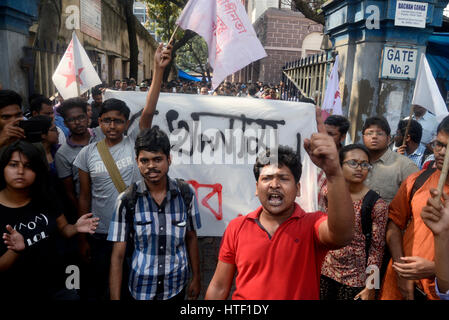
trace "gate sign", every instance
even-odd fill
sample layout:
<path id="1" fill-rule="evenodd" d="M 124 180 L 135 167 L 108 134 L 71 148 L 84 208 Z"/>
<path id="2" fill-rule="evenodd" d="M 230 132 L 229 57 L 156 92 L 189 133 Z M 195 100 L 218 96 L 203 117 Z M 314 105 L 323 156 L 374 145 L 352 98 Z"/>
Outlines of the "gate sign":
<path id="1" fill-rule="evenodd" d="M 426 22 L 428 3 L 407 1 L 402 1 L 398 0 L 397 2 L 395 16 L 395 21 L 394 25 L 397 26 L 413 27 L 420 28 L 425 28 Z"/>
<path id="2" fill-rule="evenodd" d="M 385 45 L 383 51 L 383 55 L 381 67 L 381 71 L 380 78 L 401 79 L 410 80 L 416 78 L 416 68 L 418 53 L 417 49 L 402 47 L 394 47 Z"/>

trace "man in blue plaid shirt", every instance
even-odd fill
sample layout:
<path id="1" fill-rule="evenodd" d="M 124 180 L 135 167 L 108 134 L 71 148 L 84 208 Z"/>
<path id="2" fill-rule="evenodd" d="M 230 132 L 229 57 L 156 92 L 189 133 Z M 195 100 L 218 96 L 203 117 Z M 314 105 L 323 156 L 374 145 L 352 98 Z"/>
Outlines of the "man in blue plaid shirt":
<path id="1" fill-rule="evenodd" d="M 410 120 L 410 126 L 405 140 L 405 144 L 403 144 L 406 132 L 406 128 L 408 124 L 408 120 L 399 120 L 398 126 L 395 137 L 395 145 L 398 149 L 397 148 L 397 152 L 409 158 L 416 164 L 419 169 L 422 169 L 423 164 L 431 153 L 432 152 L 426 152 L 426 146 L 420 143 L 421 141 L 423 130 L 421 125 L 418 121 L 414 120 Z"/>
<path id="2" fill-rule="evenodd" d="M 200 289 L 199 254 L 196 229 L 201 227 L 197 200 L 194 192 L 189 185 L 191 200 L 187 209 L 179 183 L 167 175 L 171 162 L 169 137 L 156 126 L 140 133 L 135 142 L 136 159 L 142 178 L 136 185 L 136 198 L 135 213 L 132 219 L 127 219 L 127 207 L 125 203 L 125 192 L 118 196 L 114 216 L 109 227 L 108 240 L 115 242 L 112 250 L 110 273 L 110 296 L 112 300 L 121 299 L 122 279 L 124 275 L 123 268 L 128 237 L 132 229 L 132 259 L 129 276 L 128 287 L 132 297 L 137 300 L 183 300 L 187 289 L 188 299 L 197 299 Z M 189 285 L 189 264 L 192 272 L 192 279 Z"/>

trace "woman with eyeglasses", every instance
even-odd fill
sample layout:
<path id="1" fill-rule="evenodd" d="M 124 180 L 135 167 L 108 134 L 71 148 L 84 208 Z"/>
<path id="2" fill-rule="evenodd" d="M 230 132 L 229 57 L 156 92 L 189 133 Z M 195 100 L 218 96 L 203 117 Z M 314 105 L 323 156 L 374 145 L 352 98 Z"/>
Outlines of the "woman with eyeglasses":
<path id="1" fill-rule="evenodd" d="M 364 182 L 371 168 L 369 152 L 365 146 L 358 144 L 352 144 L 342 148 L 339 153 L 343 173 L 352 198 L 355 215 L 355 227 L 353 240 L 349 245 L 338 250 L 329 251 L 324 261 L 321 273 L 320 292 L 321 300 L 350 300 L 354 299 L 375 300 L 375 284 L 370 281 L 380 274 L 366 275 L 367 270 L 380 269 L 385 243 L 385 235 L 388 213 L 388 207 L 387 203 L 366 186 Z M 367 240 L 362 229 L 362 203 L 365 213 L 371 216 L 371 238 Z M 322 207 L 327 208 L 327 188 L 323 187 L 319 198 L 323 200 Z M 380 286 L 380 279 L 375 279 L 379 282 L 376 284 Z"/>
<path id="2" fill-rule="evenodd" d="M 61 206 L 49 181 L 49 176 L 45 162 L 40 151 L 31 143 L 19 140 L 7 146 L 2 150 L 0 158 L 0 229 L 4 239 L 0 243 L 0 300 L 22 300 L 73 299 L 77 297 L 75 292 L 67 290 L 66 281 L 68 276 L 65 272 L 67 267 L 58 251 L 58 233 L 67 238 L 72 237 L 79 233 L 93 233 L 98 225 L 98 218 L 93 218 L 91 213 L 84 215 L 77 220 L 75 224 L 69 224 L 60 209 Z"/>

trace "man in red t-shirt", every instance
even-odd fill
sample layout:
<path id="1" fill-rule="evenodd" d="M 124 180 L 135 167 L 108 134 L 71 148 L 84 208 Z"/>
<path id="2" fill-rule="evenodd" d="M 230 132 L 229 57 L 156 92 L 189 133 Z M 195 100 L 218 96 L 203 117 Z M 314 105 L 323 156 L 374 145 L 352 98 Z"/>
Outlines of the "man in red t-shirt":
<path id="1" fill-rule="evenodd" d="M 321 117 L 321 110 L 317 110 L 318 133 L 313 134 L 310 139 L 305 139 L 304 146 L 312 161 L 325 172 L 328 179 L 328 215 L 322 212 L 305 213 L 295 201 L 296 197 L 300 195 L 300 185 L 301 167 L 300 160 L 291 148 L 280 146 L 275 156 L 268 151 L 257 159 L 254 169 L 256 181 L 256 193 L 261 203 L 261 207 L 246 216 L 238 217 L 230 222 L 223 236 L 217 267 L 206 294 L 206 299 L 227 299 L 235 273 L 237 272 L 236 289 L 232 299 L 258 300 L 267 299 L 319 299 L 319 284 L 321 265 L 328 250 L 340 248 L 346 245 L 352 240 L 354 224 L 354 212 L 351 198 L 342 173 L 335 143 L 327 133 Z"/>

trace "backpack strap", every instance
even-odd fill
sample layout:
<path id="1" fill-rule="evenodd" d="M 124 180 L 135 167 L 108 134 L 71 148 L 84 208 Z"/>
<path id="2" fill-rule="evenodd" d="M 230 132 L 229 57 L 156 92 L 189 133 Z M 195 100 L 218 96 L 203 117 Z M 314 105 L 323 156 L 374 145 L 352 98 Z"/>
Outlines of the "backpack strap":
<path id="1" fill-rule="evenodd" d="M 191 207 L 191 203 L 193 198 L 193 194 L 191 191 L 189 184 L 182 179 L 178 178 L 176 178 L 177 185 L 181 193 L 185 207 L 186 207 L 187 211 L 189 211 Z"/>
<path id="2" fill-rule="evenodd" d="M 372 235 L 372 212 L 375 204 L 380 197 L 378 193 L 372 190 L 369 190 L 364 197 L 362 203 L 361 214 L 361 218 L 362 232 L 365 237 L 365 246 L 366 262 L 368 262 L 369 250 L 371 245 Z"/>
<path id="3" fill-rule="evenodd" d="M 137 201 L 137 184 L 133 182 L 124 192 L 124 194 L 122 200 L 126 209 L 125 218 L 125 220 L 129 227 L 128 232 L 126 237 L 127 241 L 129 240 L 132 235 L 134 231 L 133 228 L 133 224 L 135 212 L 135 209 Z"/>
<path id="4" fill-rule="evenodd" d="M 411 192 L 409 198 L 409 204 L 411 208 L 411 202 L 416 191 L 420 189 L 423 185 L 436 170 L 437 169 L 432 167 L 435 161 L 431 161 L 433 162 L 430 162 L 428 168 L 419 175 L 416 179 L 412 187 Z"/>

